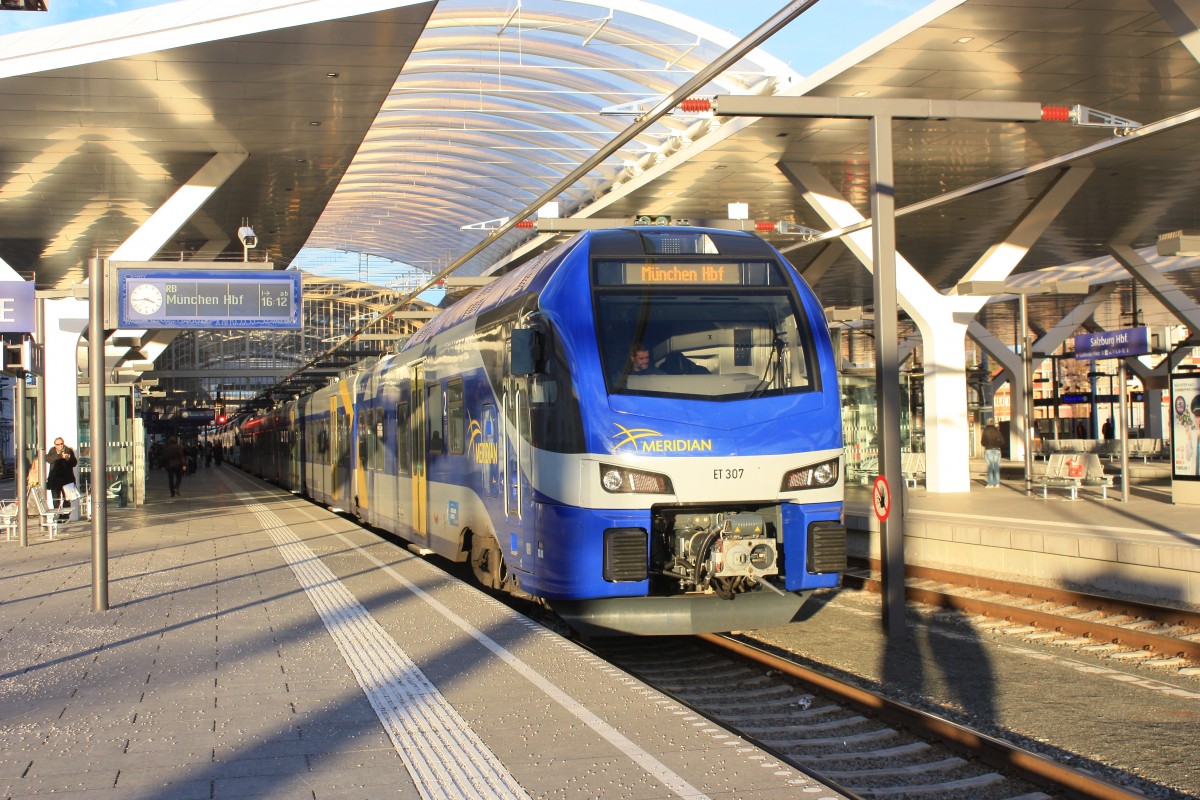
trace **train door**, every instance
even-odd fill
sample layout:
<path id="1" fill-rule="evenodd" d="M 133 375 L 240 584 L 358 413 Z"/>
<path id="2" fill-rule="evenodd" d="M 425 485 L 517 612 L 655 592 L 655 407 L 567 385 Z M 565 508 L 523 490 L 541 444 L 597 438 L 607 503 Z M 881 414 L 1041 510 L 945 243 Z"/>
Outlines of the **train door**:
<path id="1" fill-rule="evenodd" d="M 523 383 L 510 379 L 505 394 L 504 423 L 501 439 L 504 444 L 502 464 L 505 499 L 505 528 L 500 546 L 506 552 L 505 559 L 510 569 L 529 571 L 533 565 L 532 518 L 532 493 L 530 483 L 532 465 L 529 423 L 528 396 Z"/>
<path id="2" fill-rule="evenodd" d="M 428 540 L 428 520 L 427 516 L 428 498 L 427 452 L 425 395 L 426 391 L 423 363 L 413 364 L 410 415 L 409 443 L 411 451 L 412 495 L 412 535 L 414 543 L 425 544 Z"/>
<path id="3" fill-rule="evenodd" d="M 334 480 L 331 489 L 336 507 L 344 511 L 352 509 L 354 493 L 355 465 L 354 455 L 355 435 L 352 405 L 345 393 L 346 389 L 343 384 L 335 395 L 336 410 L 335 421 L 336 425 L 335 440 Z"/>
<path id="4" fill-rule="evenodd" d="M 395 530 L 402 531 L 404 526 L 411 526 L 411 502 L 413 474 L 412 453 L 411 389 L 407 380 L 400 388 L 395 409 L 395 479 L 393 487 Z"/>
<path id="5" fill-rule="evenodd" d="M 327 487 L 328 502 L 332 505 L 336 505 L 338 498 L 337 488 L 339 483 L 338 456 L 340 451 L 339 430 L 340 426 L 338 397 L 335 392 L 329 399 L 329 431 L 328 435 L 329 447 L 326 457 L 328 467 L 329 483 Z"/>

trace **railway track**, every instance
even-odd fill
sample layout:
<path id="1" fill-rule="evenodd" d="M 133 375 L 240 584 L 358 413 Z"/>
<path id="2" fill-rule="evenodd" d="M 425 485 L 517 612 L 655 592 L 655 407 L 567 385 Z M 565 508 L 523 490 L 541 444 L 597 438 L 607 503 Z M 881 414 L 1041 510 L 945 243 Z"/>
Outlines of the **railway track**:
<path id="1" fill-rule="evenodd" d="M 686 639 L 601 640 L 592 644 L 599 655 L 699 712 L 853 797 L 872 798 L 971 798 L 975 800 L 1045 800 L 1055 798 L 1126 800 L 1144 797 L 1005 742 L 823 675 L 734 637 L 708 635 Z"/>
<path id="2" fill-rule="evenodd" d="M 1168 607 L 921 567 L 906 567 L 906 599 L 975 617 L 975 624 L 1000 628 L 1004 633 L 1076 648 L 1090 653 L 1129 662 L 1137 661 L 1152 666 L 1189 670 L 1200 668 L 1200 612 Z M 879 592 L 878 562 L 873 560 L 845 573 L 844 585 Z"/>

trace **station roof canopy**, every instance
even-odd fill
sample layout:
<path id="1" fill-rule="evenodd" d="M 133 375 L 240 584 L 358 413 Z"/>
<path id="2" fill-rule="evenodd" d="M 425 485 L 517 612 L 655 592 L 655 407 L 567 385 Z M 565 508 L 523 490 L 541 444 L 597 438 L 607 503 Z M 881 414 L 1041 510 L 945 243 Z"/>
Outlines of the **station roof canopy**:
<path id="1" fill-rule="evenodd" d="M 733 43 L 733 37 L 636 0 L 402 3 L 393 0 L 186 2 L 0 40 L 0 255 L 18 270 L 34 270 L 40 287 L 64 286 L 78 279 L 86 255 L 109 252 L 215 152 L 239 147 L 252 156 L 160 255 L 228 242 L 242 219 L 251 220 L 273 262 L 283 267 L 304 244 L 381 255 L 433 270 L 462 253 L 483 234 L 461 227 L 513 215 L 630 122 L 628 117 L 601 115 L 599 109 L 664 95 Z M 938 289 L 953 286 L 1067 164 L 1091 167 L 1092 175 L 1020 263 L 1025 271 L 1103 256 L 1109 240 L 1144 248 L 1167 230 L 1200 227 L 1196 114 L 1200 112 L 1200 63 L 1182 42 L 1200 16 L 1194 0 L 1049 0 L 941 0 L 815 74 L 802 78 L 765 54 L 754 53 L 702 93 L 1031 101 L 1054 106 L 1084 106 L 1145 125 L 1131 136 L 1115 137 L 1111 126 L 942 120 L 895 122 L 898 248 Z M 727 202 L 748 202 L 752 218 L 827 228 L 786 173 L 789 166 L 813 163 L 838 194 L 868 216 L 867 126 L 862 120 L 712 119 L 675 115 L 649 131 L 561 196 L 562 214 L 623 218 L 646 212 L 691 219 L 723 218 Z M 860 304 L 870 299 L 870 275 L 840 249 L 817 287 L 826 304 Z M 518 259 L 545 237 L 514 231 L 464 270 L 477 275 L 497 260 Z M 769 234 L 803 268 L 821 249 Z"/>
<path id="2" fill-rule="evenodd" d="M 1025 256 L 1018 273 L 1107 256 L 1108 242 L 1152 249 L 1160 233 L 1200 227 L 1200 62 L 1181 40 L 1186 33 L 1195 39 L 1200 5 L 1192 0 L 1114 0 L 1105 3 L 1004 0 L 947 0 L 937 2 L 838 61 L 784 89 L 783 94 L 871 99 L 914 98 L 941 100 L 1029 101 L 1048 106 L 1090 108 L 1104 115 L 1138 121 L 1143 127 L 1123 136 L 1110 125 L 992 122 L 947 119 L 895 121 L 893 126 L 898 249 L 934 287 L 947 291 L 1010 228 L 1065 167 L 1085 167 L 1094 171 Z M 679 218 L 713 216 L 726 201 L 749 202 L 752 219 L 794 221 L 820 230 L 830 227 L 803 198 L 801 188 L 784 174 L 795 165 L 814 164 L 828 183 L 864 217 L 869 217 L 868 123 L 860 119 L 757 118 L 722 126 L 664 165 L 663 175 L 637 177 L 604 198 L 594 214 L 618 216 L 651 209 Z M 870 276 L 849 253 L 843 251 L 818 284 L 818 292 L 826 305 L 860 304 L 871 297 Z M 778 237 L 774 241 L 802 268 L 821 252 L 821 246 L 799 248 Z M 1200 297 L 1200 270 L 1173 272 L 1173 279 L 1196 300 Z"/>
<path id="3" fill-rule="evenodd" d="M 251 156 L 159 254 L 160 259 L 216 249 L 241 257 L 235 231 L 247 220 L 260 238 L 259 254 L 285 267 L 303 245 L 368 253 L 428 268 L 477 242 L 480 234 L 459 229 L 520 209 L 628 123 L 599 113 L 606 106 L 669 92 L 737 41 L 733 36 L 679 14 L 633 0 L 598 3 L 563 0 L 404 2 L 400 0 L 187 0 L 177 3 L 13 35 L 0 40 L 0 204 L 0 255 L 17 270 L 34 270 L 40 288 L 63 287 L 79 281 L 87 256 L 110 253 L 216 152 L 245 152 Z M 607 185 L 627 160 L 640 159 L 685 125 L 669 122 L 644 136 L 564 198 L 564 205 L 581 202 Z M 711 88 L 738 93 L 788 69 L 761 53 L 722 76 Z"/>
<path id="4" fill-rule="evenodd" d="M 235 233 L 245 219 L 252 223 L 269 258 L 285 267 L 302 247 L 421 34 L 435 3 L 391 0 L 288 2 L 282 0 L 188 1 L 14 34 L 0 39 L 0 257 L 25 278 L 33 271 L 39 288 L 65 288 L 82 280 L 88 256 L 110 254 L 217 153 L 249 153 L 249 157 L 159 254 L 172 259 L 193 251 L 243 253 Z"/>

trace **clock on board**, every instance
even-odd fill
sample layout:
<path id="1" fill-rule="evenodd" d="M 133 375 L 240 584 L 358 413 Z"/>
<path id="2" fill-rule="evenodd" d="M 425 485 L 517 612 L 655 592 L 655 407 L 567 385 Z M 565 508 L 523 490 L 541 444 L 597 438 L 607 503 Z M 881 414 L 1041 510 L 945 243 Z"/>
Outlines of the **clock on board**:
<path id="1" fill-rule="evenodd" d="M 155 284 L 144 283 L 138 285 L 131 290 L 129 297 L 130 304 L 135 311 L 143 315 L 150 315 L 158 311 L 162 307 L 163 296 L 161 291 Z"/>

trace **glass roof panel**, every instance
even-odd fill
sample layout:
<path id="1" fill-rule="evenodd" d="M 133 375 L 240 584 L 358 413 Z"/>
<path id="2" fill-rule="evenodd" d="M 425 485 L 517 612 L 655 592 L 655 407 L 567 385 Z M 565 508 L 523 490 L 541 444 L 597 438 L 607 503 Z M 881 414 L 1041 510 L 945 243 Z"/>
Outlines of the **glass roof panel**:
<path id="1" fill-rule="evenodd" d="M 736 38 L 705 23 L 653 5 L 636 1 L 514 0 L 498 4 L 467 0 L 442 0 L 359 151 L 309 239 L 308 247 L 367 253 L 435 271 L 478 242 L 482 233 L 460 227 L 514 215 L 629 125 L 633 117 L 600 114 L 604 108 L 666 95 L 737 42 Z M 624 171 L 635 170 L 697 120 L 664 118 L 559 197 L 564 216 L 603 193 Z M 774 86 L 798 78 L 787 66 L 758 50 L 715 80 L 702 94 L 750 92 L 767 80 Z M 513 231 L 461 271 L 474 275 L 531 235 Z"/>

